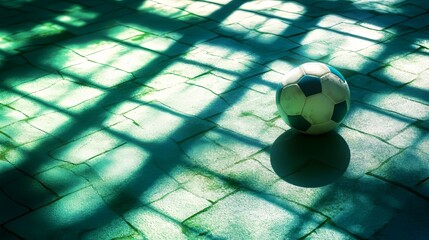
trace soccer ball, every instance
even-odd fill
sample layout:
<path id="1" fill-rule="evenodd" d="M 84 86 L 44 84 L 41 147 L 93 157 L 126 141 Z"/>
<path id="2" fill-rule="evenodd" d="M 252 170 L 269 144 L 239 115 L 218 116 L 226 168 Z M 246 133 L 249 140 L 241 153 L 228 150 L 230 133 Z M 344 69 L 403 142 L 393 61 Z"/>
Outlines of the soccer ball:
<path id="1" fill-rule="evenodd" d="M 288 72 L 278 86 L 276 93 L 276 103 L 278 111 L 283 120 L 292 128 L 306 134 L 322 134 L 332 130 L 340 124 L 346 115 L 350 107 L 350 91 L 346 81 L 339 71 L 332 67 L 322 63 L 314 62 L 310 62 L 301 65 Z"/>

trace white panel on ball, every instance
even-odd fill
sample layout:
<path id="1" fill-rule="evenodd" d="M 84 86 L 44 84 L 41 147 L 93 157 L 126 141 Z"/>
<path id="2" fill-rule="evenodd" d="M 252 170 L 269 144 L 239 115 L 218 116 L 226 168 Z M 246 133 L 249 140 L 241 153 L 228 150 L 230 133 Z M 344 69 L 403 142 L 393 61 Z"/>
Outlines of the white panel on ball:
<path id="1" fill-rule="evenodd" d="M 303 73 L 299 67 L 298 67 L 291 70 L 286 74 L 282 80 L 282 85 L 285 86 L 296 83 L 303 77 Z"/>
<path id="2" fill-rule="evenodd" d="M 313 125 L 314 124 L 319 124 L 327 122 L 331 119 L 332 113 L 333 113 L 334 105 L 333 101 L 322 93 L 320 93 L 307 97 L 302 113 L 302 116 Z"/>
<path id="3" fill-rule="evenodd" d="M 304 94 L 297 84 L 293 84 L 287 86 L 283 88 L 280 99 L 280 104 L 284 111 L 287 115 L 300 115 L 303 107 L 306 100 L 306 96 Z"/>
<path id="4" fill-rule="evenodd" d="M 330 73 L 321 77 L 322 91 L 323 93 L 329 97 L 336 103 L 337 103 L 341 102 L 345 100 L 349 101 L 349 97 L 350 95 L 348 85 L 342 80 L 339 77 L 332 73 Z"/>
<path id="5" fill-rule="evenodd" d="M 306 75 L 311 75 L 319 77 L 324 75 L 325 74 L 330 72 L 329 68 L 324 64 L 316 62 L 311 62 L 301 65 L 301 68 Z"/>

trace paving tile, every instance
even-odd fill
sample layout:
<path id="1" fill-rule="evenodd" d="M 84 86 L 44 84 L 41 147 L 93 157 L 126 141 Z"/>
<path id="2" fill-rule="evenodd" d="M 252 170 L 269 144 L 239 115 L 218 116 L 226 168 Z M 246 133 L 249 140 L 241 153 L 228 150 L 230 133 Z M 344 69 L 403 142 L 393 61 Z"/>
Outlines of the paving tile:
<path id="1" fill-rule="evenodd" d="M 360 25 L 371 29 L 378 30 L 382 30 L 391 26 L 399 23 L 408 20 L 408 18 L 400 15 L 376 15 L 378 16 L 371 17 L 364 20 L 364 22 L 360 23 Z"/>
<path id="2" fill-rule="evenodd" d="M 325 57 L 328 57 L 335 52 L 336 48 L 333 46 L 328 45 L 323 43 L 316 42 L 303 45 L 302 46 L 292 50 L 294 52 L 301 55 L 312 59 L 317 60 L 321 59 Z"/>
<path id="3" fill-rule="evenodd" d="M 36 209 L 53 201 L 58 198 L 49 190 L 39 182 L 32 178 L 22 173 L 15 170 L 1 176 L 2 182 L 1 187 L 5 194 L 17 203 L 32 209 Z"/>
<path id="4" fill-rule="evenodd" d="M 65 48 L 70 49 L 79 54 L 83 56 L 86 56 L 96 52 L 104 50 L 115 46 L 119 43 L 113 39 L 107 38 L 104 34 L 100 33 L 95 33 L 91 34 L 88 34 L 69 39 L 68 39 L 57 44 Z"/>
<path id="5" fill-rule="evenodd" d="M 277 35 L 267 33 L 264 33 L 257 35 L 243 42 L 247 44 L 248 44 L 258 50 L 263 51 L 275 52 L 289 50 L 297 47 L 300 46 L 300 45 L 293 42 L 286 38 L 277 36 Z"/>
<path id="6" fill-rule="evenodd" d="M 108 66 L 88 61 L 83 63 L 72 66 L 64 69 L 60 71 L 63 76 L 74 81 L 85 84 L 89 84 L 96 87 L 105 88 L 112 87 L 130 80 L 134 78 L 131 74 L 115 68 Z"/>
<path id="7" fill-rule="evenodd" d="M 259 32 L 281 36 L 286 37 L 294 35 L 305 32 L 306 31 L 302 29 L 294 26 L 278 19 L 269 19 L 256 29 Z"/>
<path id="8" fill-rule="evenodd" d="M 427 20 L 427 17 L 429 17 L 429 13 L 425 13 L 425 14 L 420 15 L 413 18 L 401 24 L 417 29 L 419 29 L 428 26 L 429 24 Z"/>
<path id="9" fill-rule="evenodd" d="M 59 112 L 53 112 L 47 114 L 36 117 L 28 121 L 31 125 L 41 130 L 46 132 L 55 137 L 64 141 L 65 142 L 77 139 L 88 135 L 108 126 L 110 126 L 120 122 L 124 120 L 125 118 L 119 115 L 105 113 L 105 120 L 101 121 L 99 115 L 95 115 L 87 114 L 84 116 L 78 116 L 67 113 Z M 79 131 L 76 131 L 77 128 L 75 124 L 81 124 L 81 126 L 92 126 L 85 128 L 80 128 Z"/>
<path id="10" fill-rule="evenodd" d="M 391 34 L 382 31 L 378 31 L 366 28 L 356 25 L 349 23 L 342 23 L 331 28 L 335 30 L 357 36 L 362 38 L 380 41 L 389 39 L 391 36 Z"/>
<path id="11" fill-rule="evenodd" d="M 268 192 L 277 196 L 282 197 L 306 206 L 310 206 L 326 216 L 331 218 L 334 224 L 341 229 L 349 232 L 361 238 L 368 238 L 381 229 L 389 222 L 399 209 L 403 209 L 408 201 L 412 196 L 411 194 L 376 178 L 365 176 L 358 179 L 353 179 L 342 178 L 333 184 L 317 188 L 304 188 L 295 186 L 283 181 L 279 181 L 270 188 Z M 371 209 L 371 211 L 362 211 L 362 209 Z"/>
<path id="12" fill-rule="evenodd" d="M 419 183 L 427 178 L 427 173 L 429 166 L 426 160 L 429 158 L 429 154 L 423 152 L 417 149 L 411 147 L 405 150 L 391 159 L 373 172 L 376 175 L 396 183 L 404 185 L 413 188 Z"/>
<path id="13" fill-rule="evenodd" d="M 84 239 L 104 239 L 127 238 L 137 238 L 139 235 L 130 225 L 121 218 L 118 217 L 109 223 L 106 224 L 102 226 L 91 230 L 84 233 L 79 236 L 79 238 Z"/>
<path id="14" fill-rule="evenodd" d="M 90 159 L 94 157 L 112 149 L 124 143 L 124 140 L 118 138 L 104 131 L 99 131 L 89 135 L 66 144 L 62 146 L 51 151 L 50 154 L 53 158 L 71 163 L 77 164 L 85 162 Z"/>
<path id="15" fill-rule="evenodd" d="M 429 106 L 418 102 L 407 99 L 405 95 L 394 93 L 389 94 L 373 94 L 368 101 L 375 106 L 393 112 L 400 114 L 407 117 L 412 118 L 419 120 L 425 120 L 429 118 Z"/>
<path id="16" fill-rule="evenodd" d="M 163 198 L 151 204 L 152 207 L 169 216 L 176 221 L 181 222 L 195 214 L 203 210 L 212 204 L 206 200 L 195 195 L 183 189 L 179 189 L 167 195 Z"/>
<path id="17" fill-rule="evenodd" d="M 248 157 L 258 152 L 267 145 L 260 141 L 251 137 L 227 130 L 220 128 L 208 132 L 203 134 L 208 138 L 221 146 L 234 152 L 242 158 Z"/>
<path id="18" fill-rule="evenodd" d="M 189 232 L 191 238 L 199 234 L 209 238 L 226 238 L 230 239 L 249 238 L 254 239 L 263 238 L 267 236 L 274 238 L 280 238 L 286 236 L 293 238 L 299 238 L 309 233 L 325 220 L 323 216 L 310 212 L 306 209 L 296 204 L 289 202 L 285 202 L 271 196 L 249 191 L 240 191 L 218 202 L 207 210 L 188 219 L 185 224 L 197 232 Z M 241 224 L 230 224 L 239 222 Z M 283 224 L 288 221 L 288 224 Z"/>
<path id="19" fill-rule="evenodd" d="M 6 160 L 12 164 L 17 168 L 29 175 L 33 176 L 38 173 L 45 171 L 49 169 L 63 164 L 63 162 L 58 161 L 54 159 L 47 154 L 48 151 L 60 145 L 62 143 L 57 140 L 53 138 L 48 137 L 25 144 L 18 147 L 10 142 L 2 143 L 6 148 L 2 155 Z M 28 159 L 32 159 L 31 161 Z"/>
<path id="20" fill-rule="evenodd" d="M 275 183 L 279 178 L 276 174 L 269 170 L 262 167 L 260 163 L 254 160 L 250 159 L 251 160 L 242 161 L 236 164 L 225 171 L 225 176 L 229 177 L 233 181 L 240 184 L 243 187 L 250 190 L 261 191 L 261 192 Z"/>
<path id="21" fill-rule="evenodd" d="M 134 28 L 140 31 L 145 32 L 151 33 L 156 35 L 160 35 L 180 29 L 188 26 L 186 23 L 172 19 L 171 19 L 154 14 L 146 12 L 136 12 L 138 13 L 130 14 L 126 15 L 117 19 L 118 22 L 128 27 Z M 143 21 L 139 21 L 136 19 L 146 19 Z"/>
<path id="22" fill-rule="evenodd" d="M 341 69 L 348 70 L 363 74 L 367 74 L 383 66 L 379 63 L 365 57 L 357 53 L 353 52 L 342 51 L 344 52 L 339 52 L 335 53 L 332 57 L 327 63 L 337 68 Z"/>
<path id="23" fill-rule="evenodd" d="M 278 116 L 277 109 L 275 105 L 275 101 L 270 97 L 265 97 L 269 94 L 264 94 L 251 90 L 247 88 L 242 87 L 234 90 L 221 95 L 224 100 L 230 105 L 231 105 L 230 109 L 236 113 L 240 113 L 244 116 L 249 114 L 254 115 L 260 118 L 265 121 L 268 121 Z"/>
<path id="24" fill-rule="evenodd" d="M 3 117 L 0 120 L 0 128 L 8 125 L 21 120 L 25 119 L 26 117 L 24 114 L 12 108 L 2 105 L 0 105 L 0 113 Z"/>
<path id="25" fill-rule="evenodd" d="M 1 83 L 2 88 L 3 87 L 13 87 L 23 83 L 31 81 L 42 77 L 48 74 L 48 72 L 34 67 L 29 64 L 24 64 L 26 65 L 19 65 L 21 66 L 11 68 L 1 72 L 3 79 Z"/>
<path id="26" fill-rule="evenodd" d="M 168 56 L 173 57 L 177 56 L 184 53 L 188 52 L 192 47 L 186 44 L 184 44 L 172 38 L 147 34 L 142 34 L 135 37 L 125 40 L 131 43 L 136 44 L 144 48 L 149 49 Z"/>
<path id="27" fill-rule="evenodd" d="M 402 58 L 412 52 L 418 49 L 419 47 L 418 45 L 409 42 L 401 38 L 394 38 L 387 41 L 382 42 L 378 42 L 359 51 L 359 54 L 374 60 L 386 63 Z"/>
<path id="28" fill-rule="evenodd" d="M 148 207 L 142 207 L 140 208 L 134 209 L 126 213 L 124 217 L 131 225 L 143 233 L 146 238 L 153 239 L 165 238 L 178 239 L 188 239 L 182 230 L 182 225 L 178 222 L 170 217 L 158 211 Z"/>
<path id="29" fill-rule="evenodd" d="M 151 87 L 157 90 L 163 90 L 163 89 L 176 86 L 184 82 L 188 81 L 188 78 L 178 75 L 170 73 L 165 73 L 167 74 L 159 74 L 151 78 L 146 77 L 142 77 L 135 80 L 140 83 Z"/>
<path id="30" fill-rule="evenodd" d="M 88 229 L 92 229 L 100 227 L 118 218 L 118 216 L 105 205 L 103 201 L 93 189 L 89 187 L 69 195 L 49 205 L 32 212 L 7 224 L 6 228 L 21 237 L 26 238 L 57 238 L 64 237 L 66 232 L 68 237 L 75 238 L 86 232 Z M 121 227 L 118 223 L 116 226 Z"/>
<path id="31" fill-rule="evenodd" d="M 273 142 L 283 131 L 282 129 L 271 126 L 255 116 L 250 115 L 246 116 L 235 111 L 227 111 L 219 117 L 215 117 L 211 119 L 217 125 L 221 127 L 221 129 L 216 129 L 207 133 L 206 136 L 222 146 L 231 149 L 238 154 L 244 157 L 250 156 L 264 148 Z"/>
<path id="32" fill-rule="evenodd" d="M 61 80 L 46 88 L 34 93 L 28 97 L 24 97 L 10 104 L 10 106 L 22 112 L 27 115 L 36 116 L 51 112 L 57 109 L 63 109 L 70 108 L 103 94 L 103 91 L 95 88 L 89 87 L 72 82 L 73 81 Z"/>
<path id="33" fill-rule="evenodd" d="M 398 149 L 374 137 L 352 130 L 345 128 L 339 128 L 338 132 L 344 139 L 350 150 L 350 159 L 349 164 L 346 171 L 343 176 L 351 178 L 360 178 L 365 174 L 377 168 L 386 160 L 398 153 L 399 151 Z M 365 148 L 365 151 L 361 150 Z"/>
<path id="34" fill-rule="evenodd" d="M 176 59 L 165 62 L 166 66 L 159 70 L 158 70 L 156 75 L 167 74 L 172 74 L 181 76 L 190 79 L 194 78 L 207 73 L 211 71 L 212 69 L 211 67 L 201 63 L 193 61 L 189 62 L 185 59 Z M 153 76 L 152 72 L 148 72 L 144 71 L 137 73 L 137 76 L 144 78 L 142 79 L 146 78 L 146 75 Z"/>
<path id="35" fill-rule="evenodd" d="M 153 164 L 166 161 L 158 159 L 164 157 L 170 161 L 170 165 L 165 167 L 170 168 L 174 167 L 175 162 L 171 161 L 173 153 L 163 155 L 158 153 L 158 151 L 150 151 L 154 148 L 142 149 L 138 143 L 128 143 L 92 159 L 88 163 L 92 169 L 101 179 L 95 179 L 93 184 L 97 185 L 96 189 L 104 195 L 109 195 L 114 198 L 119 198 L 124 195 L 129 196 L 139 201 L 144 204 L 158 200 L 179 187 L 178 183 L 159 168 Z M 172 147 L 169 151 L 173 152 Z"/>
<path id="36" fill-rule="evenodd" d="M 149 12 L 158 15 L 171 18 L 175 18 L 176 19 L 182 17 L 180 16 L 185 16 L 189 14 L 188 12 L 178 8 L 166 5 L 162 4 L 164 3 L 154 4 L 156 3 L 155 1 L 153 5 L 149 3 L 141 5 L 138 9 L 144 12 Z"/>
<path id="37" fill-rule="evenodd" d="M 386 66 L 370 74 L 372 76 L 392 86 L 397 87 L 408 83 L 414 80 L 417 76 L 416 74 L 410 73 L 406 71 L 400 70 L 394 67 L 390 66 Z"/>
<path id="38" fill-rule="evenodd" d="M 306 8 L 304 5 L 297 2 L 283 2 L 275 6 L 272 7 L 275 9 L 276 9 L 288 12 L 300 14 L 304 14 L 306 12 Z"/>
<path id="39" fill-rule="evenodd" d="M 354 24 L 356 21 L 349 18 L 338 15 L 333 14 L 329 14 L 318 18 L 315 21 L 317 26 L 324 28 L 328 28 L 332 27 L 341 23 L 347 23 Z"/>
<path id="40" fill-rule="evenodd" d="M 1 132 L 7 136 L 9 136 L 16 144 L 21 145 L 35 141 L 41 139 L 49 137 L 50 136 L 46 133 L 32 126 L 31 125 L 24 121 L 19 121 L 2 128 L 1 127 Z"/>
<path id="41" fill-rule="evenodd" d="M 254 49 L 248 46 L 248 45 L 236 40 L 224 37 L 220 37 L 209 41 L 205 43 L 198 44 L 198 48 L 203 50 L 209 54 L 207 55 L 198 52 L 194 54 L 197 59 L 203 60 L 211 55 L 220 57 L 224 59 L 228 59 L 237 61 L 242 59 L 245 60 L 252 60 L 255 58 L 254 53 Z M 210 60 L 212 59 L 207 59 Z"/>
<path id="42" fill-rule="evenodd" d="M 187 82 L 190 84 L 198 85 L 207 89 L 218 95 L 231 90 L 235 89 L 239 85 L 234 82 L 228 80 L 224 78 L 218 76 L 212 73 L 208 73 L 190 80 Z"/>
<path id="43" fill-rule="evenodd" d="M 163 35 L 166 37 L 174 39 L 180 42 L 188 44 L 193 45 L 203 42 L 209 41 L 209 40 L 217 37 L 218 35 L 201 27 L 197 26 L 193 26 L 186 28 L 170 33 Z"/>
<path id="44" fill-rule="evenodd" d="M 356 103 L 352 103 L 353 107 L 350 111 L 347 118 L 344 120 L 343 124 L 347 126 L 381 138 L 385 140 L 392 138 L 405 128 L 410 124 L 414 122 L 414 120 L 397 114 L 385 112 L 380 110 L 373 107 L 363 105 Z"/>
<path id="45" fill-rule="evenodd" d="M 429 85 L 429 82 L 426 80 L 429 75 L 429 70 L 425 70 L 427 71 L 422 72 L 414 81 L 402 87 L 398 90 L 398 93 L 409 99 L 428 105 L 429 104 L 429 100 L 427 97 L 427 89 Z"/>
<path id="46" fill-rule="evenodd" d="M 154 52 L 142 49 L 143 48 L 129 47 L 121 45 L 115 47 L 104 50 L 87 56 L 88 59 L 95 62 L 111 66 L 117 68 L 126 72 L 134 72 L 143 71 L 148 65 L 153 64 L 159 63 L 166 60 L 166 57 Z"/>
<path id="47" fill-rule="evenodd" d="M 427 231 L 426 227 L 429 222 L 427 217 L 425 214 L 428 210 L 428 205 L 424 200 L 418 199 L 412 199 L 408 204 L 406 208 L 398 213 L 383 229 L 372 237 L 380 239 L 395 238 L 403 238 L 424 239 L 427 235 Z"/>
<path id="48" fill-rule="evenodd" d="M 238 41 L 239 40 L 243 40 L 248 39 L 258 34 L 258 32 L 253 30 L 250 30 L 246 28 L 238 23 L 232 23 L 230 24 L 220 24 L 213 29 L 212 31 L 218 34 L 222 37 L 227 37 Z"/>
<path id="49" fill-rule="evenodd" d="M 34 65 L 46 70 L 50 71 L 54 71 L 58 70 L 86 61 L 86 59 L 70 50 L 53 45 L 52 46 L 39 50 L 24 55 Z"/>
<path id="50" fill-rule="evenodd" d="M 205 199 L 211 202 L 215 202 L 220 199 L 231 193 L 236 189 L 234 186 L 224 179 L 216 176 L 207 176 L 199 174 L 189 179 L 188 181 L 183 184 L 183 188 L 188 191 L 197 196 Z"/>
<path id="51" fill-rule="evenodd" d="M 57 74 L 49 74 L 36 79 L 33 79 L 33 81 L 24 81 L 23 83 L 19 84 L 18 84 L 14 87 L 14 91 L 1 91 L 0 94 L 0 98 L 2 102 L 2 104 L 9 104 L 31 93 L 32 93 L 45 89 L 62 80 L 61 76 Z"/>
<path id="52" fill-rule="evenodd" d="M 429 56 L 423 52 L 419 51 L 418 51 L 411 53 L 402 58 L 395 60 L 389 64 L 395 67 L 404 71 L 416 74 L 419 74 L 429 68 L 428 66 L 424 64 L 420 64 L 420 63 L 429 61 Z"/>
<path id="53" fill-rule="evenodd" d="M 359 239 L 354 236 L 346 231 L 343 230 L 328 223 L 325 223 L 309 235 L 308 236 L 309 239 L 321 240 L 328 239 L 339 239 L 350 240 Z"/>
<path id="54" fill-rule="evenodd" d="M 276 72 L 274 71 L 268 71 L 270 72 L 266 72 L 261 75 L 259 75 L 246 79 L 242 82 L 240 84 L 248 87 L 256 91 L 264 93 L 272 93 L 276 90 L 277 86 L 281 81 L 284 77 L 284 75 Z"/>
<path id="55" fill-rule="evenodd" d="M 98 1 L 50 1 L 25 3 L 20 1 L 3 2 L 1 7 L 0 60 L 2 80 L 0 86 L 0 156 L 0 213 L 0 238 L 160 239 L 221 238 L 235 239 L 286 238 L 332 239 L 425 238 L 427 221 L 424 216 L 429 189 L 426 161 L 429 153 L 428 88 L 427 12 L 429 4 L 423 0 L 355 1 L 336 2 L 303 0 L 298 2 L 217 0 L 204 2 L 166 0 L 107 2 Z M 327 176 L 336 172 L 335 179 L 316 187 L 304 187 L 279 173 L 271 156 L 280 138 L 292 132 L 278 115 L 273 96 L 278 81 L 292 68 L 309 61 L 320 61 L 337 67 L 346 77 L 352 93 L 352 102 L 349 115 L 333 135 L 340 141 L 327 147 L 334 154 L 349 153 L 343 162 L 348 169 L 332 169 L 333 161 L 310 169 L 304 168 L 319 183 Z M 292 174 L 303 183 L 309 174 Z M 307 142 L 305 151 L 318 153 Z M 328 142 L 329 135 L 319 137 Z"/>
<path id="56" fill-rule="evenodd" d="M 74 174 L 74 173 L 67 169 L 62 167 L 57 167 L 41 173 L 35 176 L 38 180 L 50 189 L 60 196 L 64 196 L 71 193 L 87 187 L 90 184 L 83 178 Z"/>
<path id="57" fill-rule="evenodd" d="M 427 38 L 428 31 L 427 29 L 423 29 L 423 30 L 416 31 L 403 36 L 403 38 L 410 42 L 412 44 L 417 44 L 424 47 L 428 48 L 429 46 L 429 42 Z"/>
<path id="58" fill-rule="evenodd" d="M 7 156 L 9 152 L 14 150 L 14 146 L 9 138 L 8 138 L 1 134 L 0 139 L 0 174 L 4 174 L 15 169 L 15 167 L 8 161 L 7 160 L 6 156 Z"/>
<path id="59" fill-rule="evenodd" d="M 217 171 L 225 169 L 232 166 L 235 163 L 240 160 L 239 156 L 234 152 L 219 145 L 213 141 L 206 137 L 202 136 L 197 136 L 180 144 L 181 149 L 183 149 L 184 153 L 190 158 L 190 162 L 194 165 L 202 168 L 203 169 L 208 169 L 213 171 Z"/>
<path id="60" fill-rule="evenodd" d="M 395 90 L 392 86 L 388 85 L 383 82 L 377 80 L 377 79 L 370 77 L 366 75 L 358 74 L 354 74 L 356 75 L 351 76 L 346 79 L 349 85 L 351 85 L 368 90 L 372 92 L 381 93 L 390 93 L 394 91 Z M 352 96 L 352 98 L 354 93 L 356 93 L 356 91 L 350 91 L 353 92 Z"/>
<path id="61" fill-rule="evenodd" d="M 224 100 L 217 95 L 206 89 L 198 86 L 187 84 L 182 84 L 177 86 L 167 89 L 160 91 L 156 97 L 157 100 L 166 105 L 181 112 L 201 118 L 206 118 L 217 114 L 225 110 L 228 106 Z M 199 101 L 195 101 L 196 98 Z"/>
<path id="62" fill-rule="evenodd" d="M 339 47 L 344 50 L 357 51 L 364 49 L 370 46 L 375 44 L 374 40 L 368 37 L 364 37 L 357 35 L 352 34 L 346 30 L 342 24 L 334 26 L 342 26 L 338 29 L 320 29 L 322 28 L 315 29 L 303 34 L 295 36 L 291 38 L 294 42 L 304 45 L 312 43 L 322 43 L 336 49 Z M 342 34 L 346 32 L 348 34 Z M 354 24 L 350 26 L 355 26 Z M 381 37 L 377 35 L 376 37 Z"/>
<path id="63" fill-rule="evenodd" d="M 0 193 L 0 212 L 1 210 L 0 223 L 2 224 L 15 218 L 29 211 L 29 209 L 17 203 L 9 198 L 1 192 Z M 0 236 L 2 236 L 1 233 Z"/>
<path id="64" fill-rule="evenodd" d="M 125 114 L 126 117 L 131 119 L 138 124 L 139 124 L 143 131 L 147 134 L 149 138 L 160 139 L 167 137 L 171 138 L 177 141 L 181 141 L 213 127 L 213 124 L 195 117 L 188 115 L 177 113 L 173 110 L 160 104 L 150 104 L 141 106 Z M 159 119 L 163 119 L 161 126 L 160 127 Z M 192 94 L 188 95 L 192 97 Z"/>

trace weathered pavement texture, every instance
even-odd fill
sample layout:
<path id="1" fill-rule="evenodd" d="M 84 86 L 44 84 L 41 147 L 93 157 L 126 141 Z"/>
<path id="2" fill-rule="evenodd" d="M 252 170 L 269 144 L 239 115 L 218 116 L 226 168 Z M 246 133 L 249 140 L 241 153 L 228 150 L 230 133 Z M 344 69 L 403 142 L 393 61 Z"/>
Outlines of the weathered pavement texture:
<path id="1" fill-rule="evenodd" d="M 2 0 L 0 7 L 0 239 L 319 239 L 427 239 L 429 233 L 429 2 L 425 0 L 270 1 L 214 0 L 197 1 L 185 0 L 71 0 L 67 1 L 47 0 Z M 275 109 L 275 89 L 283 74 L 298 65 L 310 61 L 324 62 L 338 68 L 345 76 L 351 88 L 352 106 L 348 116 L 336 133 L 314 138 L 297 135 L 284 124 Z M 304 164 L 307 155 L 325 159 Z"/>

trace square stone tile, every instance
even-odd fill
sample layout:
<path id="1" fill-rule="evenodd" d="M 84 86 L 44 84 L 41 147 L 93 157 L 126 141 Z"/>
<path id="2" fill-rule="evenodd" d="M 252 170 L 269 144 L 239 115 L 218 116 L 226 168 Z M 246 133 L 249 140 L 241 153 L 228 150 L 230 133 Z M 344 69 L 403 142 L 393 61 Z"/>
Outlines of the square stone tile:
<path id="1" fill-rule="evenodd" d="M 34 65 L 46 70 L 53 71 L 59 70 L 83 62 L 87 60 L 85 58 L 72 51 L 68 49 L 52 45 L 52 46 L 33 52 L 25 54 L 25 57 Z"/>
<path id="2" fill-rule="evenodd" d="M 393 66 L 404 71 L 409 72 L 415 74 L 419 74 L 429 68 L 429 66 L 425 65 L 426 64 L 421 64 L 422 62 L 426 62 L 429 60 L 429 56 L 426 54 L 422 52 L 418 51 L 411 53 L 402 58 L 397 59 L 390 63 Z"/>
<path id="3" fill-rule="evenodd" d="M 292 238 L 299 238 L 309 233 L 325 220 L 323 216 L 312 212 L 299 205 L 289 202 L 281 201 L 280 199 L 259 193 L 248 191 L 238 191 L 215 204 L 205 211 L 192 217 L 183 223 L 190 228 L 196 230 L 196 232 L 186 232 L 195 237 L 202 234 L 210 238 L 249 238 L 254 239 L 263 238 L 267 236 L 274 238 L 281 238 L 286 236 Z M 283 224 L 286 222 L 290 224 Z"/>
<path id="4" fill-rule="evenodd" d="M 189 179 L 188 181 L 183 184 L 183 188 L 197 196 L 201 197 L 211 202 L 215 202 L 220 199 L 233 192 L 237 188 L 224 179 L 219 177 L 215 175 L 206 175 L 198 174 Z"/>
<path id="5" fill-rule="evenodd" d="M 95 53 L 87 56 L 89 60 L 102 64 L 108 65 L 112 67 L 117 68 L 126 72 L 136 72 L 143 71 L 147 67 L 164 61 L 168 58 L 152 51 L 145 50 L 141 48 L 127 46 L 125 45 L 118 45 L 118 46 L 101 51 Z"/>
<path id="6" fill-rule="evenodd" d="M 19 236 L 25 238 L 45 238 L 52 237 L 57 238 L 66 236 L 63 234 L 67 233 L 67 237 L 78 237 L 89 229 L 94 229 L 102 226 L 118 218 L 116 214 L 106 206 L 104 202 L 92 188 L 89 187 L 69 195 L 53 203 L 43 207 L 12 222 L 8 223 L 5 227 Z"/>
<path id="7" fill-rule="evenodd" d="M 34 127 L 28 123 L 24 121 L 19 121 L 2 128 L 1 129 L 2 133 L 5 134 L 11 138 L 16 144 L 20 145 L 32 142 L 49 137 L 49 134 L 42 131 Z"/>
<path id="8" fill-rule="evenodd" d="M 429 163 L 427 161 L 429 154 L 423 152 L 417 149 L 413 148 L 408 148 L 392 158 L 372 173 L 376 175 L 398 184 L 404 185 L 411 188 L 415 188 L 417 184 L 426 179 L 428 176 Z"/>
<path id="9" fill-rule="evenodd" d="M 189 238 L 183 233 L 183 226 L 176 220 L 162 213 L 155 209 L 148 207 L 142 207 L 140 208 L 134 209 L 126 213 L 124 217 L 132 226 L 144 233 L 145 237 L 154 239 L 163 238 L 182 239 L 184 240 Z"/>
<path id="10" fill-rule="evenodd" d="M 334 54 L 330 60 L 327 63 L 337 68 L 342 69 L 353 71 L 357 73 L 363 74 L 367 74 L 383 66 L 379 63 L 365 57 L 357 53 L 353 52 L 342 51 Z"/>
<path id="11" fill-rule="evenodd" d="M 1 187 L 5 194 L 18 204 L 26 207 L 32 209 L 36 209 L 53 201 L 59 198 L 52 192 L 44 186 L 38 181 L 20 172 L 12 171 L 8 173 L 1 176 Z M 17 208 L 20 209 L 20 207 Z"/>
<path id="12" fill-rule="evenodd" d="M 424 120 L 429 119 L 429 106 L 412 100 L 408 99 L 406 95 L 393 93 L 388 95 L 382 94 L 376 94 L 372 96 L 371 100 L 369 100 L 372 104 L 383 109 L 397 113 L 407 117 L 416 119 L 420 120 Z"/>
<path id="13" fill-rule="evenodd" d="M 404 85 L 414 80 L 417 76 L 416 74 L 410 73 L 406 71 L 397 69 L 397 68 L 390 66 L 386 66 L 370 74 L 371 76 L 376 78 L 392 86 L 396 87 Z"/>
<path id="14" fill-rule="evenodd" d="M 386 112 L 376 108 L 356 103 L 352 103 L 353 107 L 350 111 L 347 117 L 343 123 L 347 126 L 379 137 L 386 140 L 391 138 L 401 131 L 410 124 L 414 122 L 415 120 L 396 114 Z"/>
<path id="15" fill-rule="evenodd" d="M 224 147 L 220 146 L 215 142 L 208 138 L 204 136 L 196 136 L 180 144 L 180 146 L 184 153 L 190 158 L 189 162 L 194 165 L 203 169 L 206 169 L 217 172 L 228 168 L 235 164 L 235 163 L 241 159 L 238 154 Z"/>
<path id="16" fill-rule="evenodd" d="M 130 80 L 134 78 L 131 74 L 112 67 L 88 61 L 83 63 L 66 68 L 60 71 L 66 78 L 80 83 L 93 85 L 93 86 L 101 88 L 109 88 L 125 82 Z"/>
<path id="17" fill-rule="evenodd" d="M 172 109 L 159 104 L 150 104 L 148 105 L 144 105 L 137 108 L 126 113 L 125 116 L 131 119 L 141 127 L 142 131 L 146 133 L 148 139 L 156 139 L 171 138 L 177 141 L 181 141 L 213 127 L 214 125 L 207 121 L 189 115 L 177 113 Z M 159 123 L 158 119 L 163 119 L 162 125 Z M 192 94 L 189 95 L 191 98 Z"/>
<path id="18" fill-rule="evenodd" d="M 102 130 L 68 143 L 60 147 L 53 150 L 49 153 L 53 158 L 75 164 L 83 163 L 90 159 L 115 148 L 123 144 L 126 141 L 104 131 Z"/>
<path id="19" fill-rule="evenodd" d="M 227 103 L 221 98 L 217 95 L 210 91 L 202 87 L 188 84 L 180 84 L 180 85 L 158 92 L 156 99 L 171 108 L 187 114 L 202 118 L 206 118 L 217 114 L 226 110 L 228 107 Z"/>
<path id="20" fill-rule="evenodd" d="M 42 183 L 50 189 L 60 196 L 64 196 L 71 193 L 87 187 L 89 184 L 85 179 L 81 177 L 76 175 L 71 171 L 65 168 L 61 167 L 56 167 L 49 170 L 36 175 L 35 177 Z"/>
<path id="21" fill-rule="evenodd" d="M 13 219 L 29 211 L 29 209 L 13 201 L 1 192 L 0 193 L 0 208 L 2 213 L 0 217 L 0 223 L 4 223 Z"/>
<path id="22" fill-rule="evenodd" d="M 206 200 L 195 195 L 187 191 L 182 189 L 178 189 L 159 200 L 149 205 L 170 217 L 175 221 L 182 222 L 193 215 L 205 209 L 212 204 Z"/>

